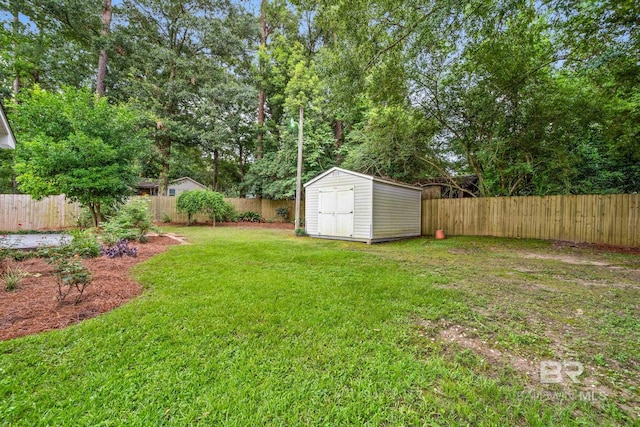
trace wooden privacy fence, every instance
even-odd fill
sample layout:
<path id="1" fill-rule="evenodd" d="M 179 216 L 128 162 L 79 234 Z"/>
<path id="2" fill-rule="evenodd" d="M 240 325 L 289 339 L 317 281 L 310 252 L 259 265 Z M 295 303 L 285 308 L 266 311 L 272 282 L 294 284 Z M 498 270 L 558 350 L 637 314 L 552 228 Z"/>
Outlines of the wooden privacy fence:
<path id="1" fill-rule="evenodd" d="M 53 196 L 37 201 L 26 195 L 16 195 L 0 194 L 0 231 L 51 229 L 63 228 L 76 226 L 78 218 L 81 214 L 82 210 L 77 203 L 68 203 L 63 196 Z M 282 220 L 276 216 L 276 209 L 282 207 L 288 207 L 290 220 L 294 217 L 295 202 L 290 200 L 245 199 L 234 198 L 225 200 L 235 207 L 237 212 L 253 211 L 259 213 L 264 219 L 277 221 Z M 176 208 L 176 197 L 162 196 L 148 197 L 150 209 L 156 222 L 161 222 L 166 217 L 176 222 L 186 222 L 186 215 L 178 212 Z M 207 220 L 207 216 L 196 216 L 197 221 L 203 222 Z M 304 219 L 304 203 L 301 207 L 301 214 Z"/>
<path id="2" fill-rule="evenodd" d="M 34 200 L 28 195 L 22 195 L 0 194 L 0 230 L 5 231 L 49 229 L 53 229 L 76 226 L 78 217 L 81 213 L 81 209 L 77 203 L 68 203 L 63 196 L 53 196 L 45 198 L 39 201 Z"/>
<path id="3" fill-rule="evenodd" d="M 266 220 L 280 221 L 282 219 L 276 216 L 276 209 L 282 207 L 287 207 L 289 211 L 289 219 L 293 221 L 295 210 L 295 202 L 292 200 L 277 200 L 249 198 L 226 198 L 225 200 L 233 206 L 238 213 L 249 211 L 257 212 Z M 187 222 L 187 214 L 179 213 L 176 208 L 176 197 L 162 196 L 150 197 L 150 208 L 157 222 L 161 222 L 165 215 L 175 222 Z M 195 219 L 200 222 L 204 222 L 208 219 L 206 216 L 198 215 Z M 301 206 L 301 215 L 304 219 L 304 203 Z"/>
<path id="4" fill-rule="evenodd" d="M 443 229 L 447 235 L 476 235 L 523 238 L 552 239 L 580 242 L 588 242 L 640 247 L 640 194 L 618 195 L 587 195 L 569 196 L 436 199 L 422 201 L 422 235 L 433 235 L 437 229 Z M 37 202 L 27 195 L 0 195 L 0 230 L 7 231 L 74 227 L 81 210 L 78 204 L 65 202 L 64 196 L 52 196 Z M 276 209 L 284 206 L 288 207 L 291 220 L 294 214 L 294 200 L 240 199 L 226 199 L 238 212 L 255 211 L 267 220 L 277 220 Z M 165 215 L 173 221 L 186 222 L 186 215 L 176 212 L 176 197 L 160 197 L 149 197 L 150 208 L 156 221 L 161 222 Z M 302 216 L 304 219 L 304 204 L 302 204 Z M 206 221 L 204 217 L 198 221 Z"/>
<path id="5" fill-rule="evenodd" d="M 422 200 L 422 235 L 433 235 L 437 229 L 442 229 L 448 235 L 471 235 L 563 240 L 567 241 L 599 243 L 635 247 L 640 247 L 640 194 L 624 194 L 620 195 L 580 195 L 477 198 Z"/>

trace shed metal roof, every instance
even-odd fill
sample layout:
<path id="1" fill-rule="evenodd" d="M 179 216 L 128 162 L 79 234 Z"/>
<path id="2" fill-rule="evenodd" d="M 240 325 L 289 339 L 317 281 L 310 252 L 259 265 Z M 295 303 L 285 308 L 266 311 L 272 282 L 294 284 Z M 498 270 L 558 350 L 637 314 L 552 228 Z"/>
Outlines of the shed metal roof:
<path id="1" fill-rule="evenodd" d="M 387 180 L 381 179 L 381 178 L 352 171 L 338 167 L 332 167 L 332 168 L 320 174 L 304 184 L 304 188 L 314 183 L 335 171 L 337 171 L 356 176 L 366 179 L 381 183 L 410 189 L 418 191 L 422 191 L 422 189 L 408 184 Z"/>

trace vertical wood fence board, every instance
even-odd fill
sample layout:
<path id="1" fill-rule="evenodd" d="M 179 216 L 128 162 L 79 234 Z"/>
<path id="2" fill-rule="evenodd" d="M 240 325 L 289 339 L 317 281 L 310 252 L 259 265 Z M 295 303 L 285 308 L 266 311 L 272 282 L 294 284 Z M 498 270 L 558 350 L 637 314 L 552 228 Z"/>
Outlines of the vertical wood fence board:
<path id="1" fill-rule="evenodd" d="M 584 229 L 585 220 L 584 205 L 584 198 L 579 198 L 576 202 L 575 213 L 576 211 L 575 218 L 575 226 L 572 240 L 575 241 L 579 231 Z"/>
<path id="2" fill-rule="evenodd" d="M 640 210 L 640 195 L 629 195 L 629 216 L 627 222 L 627 230 L 634 230 L 634 232 L 629 234 L 629 246 L 640 246 L 640 221 L 639 223 L 640 216 L 638 211 Z"/>
<path id="3" fill-rule="evenodd" d="M 634 230 L 634 232 L 629 234 L 629 242 L 628 246 L 639 246 L 640 244 L 639 236 L 640 234 L 640 230 L 638 227 L 640 224 L 636 224 L 636 218 L 638 218 L 638 195 L 629 195 L 629 215 L 627 219 L 626 226 L 627 230 Z"/>
<path id="4" fill-rule="evenodd" d="M 623 195 L 578 195 L 489 198 L 423 200 L 423 216 L 422 230 L 424 235 L 433 235 L 438 228 L 443 229 L 447 235 L 486 235 L 523 238 L 552 239 L 580 242 L 601 243 L 636 247 L 640 247 L 640 194 L 625 194 Z"/>
<path id="5" fill-rule="evenodd" d="M 616 205 L 616 224 L 615 228 L 616 230 L 615 234 L 614 241 L 622 241 L 624 245 L 628 246 L 628 233 L 624 233 L 625 225 L 626 220 L 628 215 L 624 214 L 629 212 L 628 195 L 622 195 L 622 199 L 620 203 Z"/>

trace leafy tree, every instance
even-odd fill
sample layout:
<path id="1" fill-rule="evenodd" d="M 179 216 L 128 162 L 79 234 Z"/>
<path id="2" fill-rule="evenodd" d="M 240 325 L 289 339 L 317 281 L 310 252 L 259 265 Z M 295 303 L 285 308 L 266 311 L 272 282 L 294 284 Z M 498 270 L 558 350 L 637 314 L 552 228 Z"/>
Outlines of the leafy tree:
<path id="1" fill-rule="evenodd" d="M 424 1 L 414 0 L 309 1 L 305 0 L 260 0 L 260 17 L 247 14 L 240 3 L 211 0 L 123 0 L 114 3 L 112 26 L 108 25 L 110 1 L 0 0 L 0 94 L 6 98 L 14 91 L 37 84 L 52 91 L 65 86 L 104 88 L 112 100 L 129 101 L 152 120 L 153 146 L 139 157 L 145 176 L 161 177 L 164 189 L 169 179 L 189 175 L 222 192 L 280 198 L 293 195 L 296 153 L 296 133 L 288 125 L 297 119 L 300 104 L 305 108 L 304 179 L 337 164 L 410 182 L 439 177 L 474 174 L 482 195 L 636 192 L 640 189 L 640 86 L 638 1 L 630 0 L 528 2 L 523 0 Z M 4 187 L 9 187 L 10 166 L 3 165 Z"/>
<path id="2" fill-rule="evenodd" d="M 297 125 L 300 108 L 304 108 L 303 170 L 302 176 L 303 182 L 335 164 L 335 148 L 330 119 L 325 116 L 323 112 L 325 101 L 323 94 L 325 87 L 319 76 L 315 63 L 307 58 L 304 45 L 299 42 L 289 44 L 281 37 L 274 42 L 273 54 L 277 54 L 277 61 L 273 62 L 271 72 L 273 76 L 278 76 L 279 87 L 277 95 L 268 88 L 267 93 L 271 103 L 277 107 L 277 115 L 271 117 L 279 120 L 278 126 L 272 131 L 273 145 L 251 167 L 245 181 L 248 192 L 272 198 L 289 198 L 295 195 L 297 164 L 297 144 L 298 138 Z"/>
<path id="3" fill-rule="evenodd" d="M 344 167 L 374 175 L 386 177 L 403 181 L 413 181 L 416 177 L 434 175 L 441 172 L 436 164 L 431 163 L 428 159 L 433 158 L 431 142 L 434 134 L 439 130 L 438 124 L 433 120 L 429 120 L 418 110 L 409 107 L 391 106 L 374 108 L 368 111 L 366 122 L 357 126 L 349 135 L 349 146 L 348 154 L 344 162 Z"/>
<path id="4" fill-rule="evenodd" d="M 19 98 L 20 102 L 13 105 L 12 117 L 17 137 L 21 142 L 18 148 L 16 168 L 20 190 L 31 195 L 36 199 L 51 195 L 64 194 L 71 201 L 76 201 L 90 210 L 94 225 L 98 226 L 101 220 L 101 206 L 121 202 L 131 193 L 137 182 L 136 154 L 146 142 L 144 134 L 139 130 L 140 116 L 125 105 L 111 105 L 106 98 L 98 99 L 87 90 L 67 88 L 60 94 L 48 92 L 37 87 Z"/>
<path id="5" fill-rule="evenodd" d="M 207 214 L 212 221 L 221 220 L 228 216 L 232 212 L 232 207 L 224 200 L 224 196 L 220 193 L 207 190 L 193 190 L 183 192 L 179 195 L 176 204 L 178 211 L 186 213 L 188 217 L 188 224 L 191 224 L 193 216 L 201 213 Z"/>
<path id="6" fill-rule="evenodd" d="M 100 10 L 96 3 L 88 0 L 74 0 L 62 2 L 54 0 L 43 0 L 36 2 L 20 0 L 0 0 L 0 11 L 7 11 L 7 14 L 0 14 L 0 21 L 3 25 L 0 34 L 1 45 L 9 47 L 0 51 L 0 57 L 6 58 L 11 75 L 4 78 L 13 80 L 13 92 L 17 92 L 22 87 L 29 88 L 35 84 L 48 89 L 58 89 L 65 85 L 77 87 L 89 85 L 95 77 L 98 52 L 100 21 Z M 7 71 L 0 68 L 0 75 Z"/>
<path id="7" fill-rule="evenodd" d="M 229 77 L 224 84 L 218 84 L 206 87 L 199 92 L 195 109 L 195 121 L 197 144 L 205 159 L 210 162 L 209 175 L 204 182 L 210 183 L 212 188 L 216 191 L 236 191 L 246 172 L 249 157 L 255 144 L 254 137 L 254 127 L 256 111 L 256 92 L 252 86 L 241 79 Z"/>
<path id="8" fill-rule="evenodd" d="M 407 129 L 425 119 L 437 123 L 437 127 L 413 141 L 419 155 L 435 169 L 416 168 L 403 179 L 421 179 L 429 175 L 476 174 L 482 195 L 551 194 L 580 191 L 603 192 L 614 188 L 637 191 L 637 139 L 638 132 L 637 99 L 637 6 L 632 2 L 587 2 L 565 1 L 549 3 L 497 0 L 460 3 L 445 1 L 425 4 L 412 0 L 399 1 L 321 2 L 318 19 L 336 35 L 324 59 L 337 81 L 345 75 L 354 83 L 344 89 L 354 101 L 362 93 L 369 102 L 367 116 L 390 107 L 422 110 L 406 123 Z M 377 145 L 375 128 L 361 123 L 349 138 L 348 158 L 352 167 L 372 165 L 372 159 L 383 157 L 387 147 L 382 140 Z M 405 162 L 390 167 L 388 174 L 407 172 Z M 594 155 L 598 160 L 598 172 L 587 167 Z M 393 122 L 381 127 L 392 132 Z M 595 140 L 592 129 L 600 129 Z"/>
<path id="9" fill-rule="evenodd" d="M 265 132 L 268 128 L 265 121 L 266 120 L 267 100 L 269 100 L 269 109 L 273 122 L 278 123 L 278 113 L 274 108 L 274 103 L 271 99 L 272 94 L 275 97 L 282 94 L 272 88 L 282 84 L 281 79 L 274 78 L 272 72 L 274 68 L 272 62 L 278 49 L 287 36 L 298 34 L 298 18 L 288 6 L 286 1 L 280 0 L 274 0 L 270 2 L 266 0 L 261 0 L 260 7 L 260 44 L 258 50 L 257 86 L 258 96 L 256 158 L 261 159 L 265 149 L 264 144 Z M 273 38 L 277 43 L 275 48 L 270 44 Z"/>
<path id="10" fill-rule="evenodd" d="M 227 81 L 226 76 L 233 70 L 238 72 L 248 66 L 248 41 L 257 34 L 255 20 L 233 4 L 211 0 L 200 1 L 150 0 L 124 0 L 120 9 L 122 18 L 113 30 L 119 34 L 122 53 L 109 62 L 126 71 L 120 74 L 122 78 L 114 90 L 121 99 L 132 97 L 141 109 L 148 111 L 155 121 L 153 136 L 160 162 L 161 193 L 166 194 L 170 172 L 172 149 L 177 145 L 194 145 L 198 143 L 199 130 L 194 113 L 206 96 L 203 92 Z"/>
<path id="11" fill-rule="evenodd" d="M 7 193 L 14 193 L 16 190 L 15 186 L 14 173 L 14 164 L 15 150 L 0 149 L 0 194 Z"/>

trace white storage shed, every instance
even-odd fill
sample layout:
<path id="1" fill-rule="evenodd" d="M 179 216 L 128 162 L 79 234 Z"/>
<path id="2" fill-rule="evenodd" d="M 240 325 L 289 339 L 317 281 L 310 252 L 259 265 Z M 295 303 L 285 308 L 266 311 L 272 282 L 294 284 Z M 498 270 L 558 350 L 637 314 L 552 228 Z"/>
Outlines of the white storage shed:
<path id="1" fill-rule="evenodd" d="M 407 238 L 421 235 L 421 189 L 405 184 L 389 181 L 337 167 L 333 167 L 304 184 L 305 190 L 305 224 L 307 234 L 314 237 L 359 241 L 371 243 Z"/>

